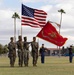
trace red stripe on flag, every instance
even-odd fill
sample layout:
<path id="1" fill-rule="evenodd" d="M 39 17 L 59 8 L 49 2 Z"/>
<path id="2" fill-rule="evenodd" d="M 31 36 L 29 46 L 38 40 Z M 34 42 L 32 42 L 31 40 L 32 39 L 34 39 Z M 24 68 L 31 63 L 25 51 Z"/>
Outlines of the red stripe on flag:
<path id="1" fill-rule="evenodd" d="M 28 25 L 28 26 L 35 27 L 36 28 L 37 27 L 38 28 L 38 27 L 42 27 L 45 26 L 46 23 L 46 16 L 47 16 L 47 13 L 44 11 L 43 10 L 33 9 L 32 8 L 30 9 L 30 7 L 27 7 L 27 6 L 23 5 L 23 8 L 22 9 L 24 9 L 25 7 L 26 11 L 25 10 L 22 11 L 25 13 L 26 12 L 26 14 L 21 16 L 21 25 Z M 34 10 L 34 12 L 32 10 Z M 31 11 L 30 11 L 31 10 Z M 27 12 L 26 12 L 27 11 Z M 32 11 L 32 12 L 31 11 Z M 28 14 L 28 15 L 27 15 Z M 32 26 L 31 25 L 32 25 Z"/>

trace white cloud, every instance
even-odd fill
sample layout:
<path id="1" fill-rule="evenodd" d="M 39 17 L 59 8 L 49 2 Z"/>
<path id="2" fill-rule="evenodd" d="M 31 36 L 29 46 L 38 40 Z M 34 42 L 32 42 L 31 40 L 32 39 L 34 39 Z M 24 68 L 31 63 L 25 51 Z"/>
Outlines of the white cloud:
<path id="1" fill-rule="evenodd" d="M 22 2 L 28 3 L 29 2 L 35 2 L 35 0 L 19 0 Z M 37 0 L 37 1 L 38 1 L 39 0 Z"/>
<path id="2" fill-rule="evenodd" d="M 74 36 L 68 36 L 70 35 L 66 36 L 68 37 L 68 39 L 72 40 L 70 41 L 74 40 Z"/>
<path id="3" fill-rule="evenodd" d="M 52 9 L 52 5 L 45 5 L 47 6 L 42 6 L 41 9 L 47 12 Z"/>
<path id="4" fill-rule="evenodd" d="M 0 28 L 3 28 L 4 29 L 4 26 L 6 30 L 8 27 L 9 29 L 13 27 L 10 27 L 15 23 L 13 23 L 15 21 L 12 19 L 12 15 L 14 14 L 14 11 L 11 10 L 9 9 L 0 10 L 0 23 L 1 25 L 0 25 Z M 19 24 L 19 20 L 17 20 L 17 24 Z M 6 27 L 5 26 L 6 26 Z"/>
<path id="5" fill-rule="evenodd" d="M 44 2 L 50 4 L 48 3 L 53 4 L 59 4 L 62 3 L 60 4 L 64 3 L 67 4 L 65 3 L 69 3 L 73 4 L 74 2 L 73 0 L 62 0 L 64 1 L 60 0 L 20 0 L 21 2 L 28 3 L 33 2 L 31 3 L 40 2 Z"/>
<path id="6" fill-rule="evenodd" d="M 68 1 L 65 0 L 66 3 L 67 1 L 66 5 L 63 1 L 62 3 L 58 2 L 59 3 L 61 4 L 51 5 L 53 4 L 49 5 L 46 5 L 41 7 L 41 9 L 45 10 L 46 11 L 48 15 L 47 16 L 47 20 L 50 20 L 55 22 L 60 23 L 60 18 L 61 16 L 59 12 L 57 11 L 62 8 L 62 10 L 63 8 L 66 13 L 67 14 L 63 14 L 62 17 L 62 23 L 63 27 L 62 25 L 63 28 L 74 27 L 74 18 L 73 20 L 74 16 L 74 4 L 73 6 L 72 2 Z M 62 0 L 58 0 L 60 1 L 62 1 Z M 59 1 L 57 0 L 55 0 L 57 1 Z M 74 2 L 74 1 L 73 0 L 73 2 Z M 69 2 L 71 3 L 68 3 Z"/>
<path id="7" fill-rule="evenodd" d="M 56 3 L 65 2 L 61 0 L 50 0 L 52 1 L 48 0 L 21 0 L 19 1 L 27 3 L 30 2 L 34 2 L 32 3 L 37 2 L 43 2 L 48 3 L 46 2 L 51 3 L 53 3 L 51 4 Z"/>
<path id="8" fill-rule="evenodd" d="M 74 0 L 19 0 L 25 3 L 30 3 L 30 2 L 34 3 L 32 2 L 38 3 L 36 2 L 41 3 L 43 3 L 43 5 L 41 4 L 43 6 L 36 6 L 39 8 L 47 12 L 48 16 L 47 14 L 47 20 L 56 21 L 54 22 L 60 23 L 60 17 L 61 17 L 59 12 L 57 11 L 62 8 L 63 9 L 65 10 L 66 14 L 63 14 L 62 19 L 61 36 L 62 34 L 64 37 L 68 37 L 68 40 L 66 44 L 64 45 L 68 46 L 66 45 L 74 43 L 72 42 L 74 39 L 74 34 L 73 36 L 74 32 L 74 28 L 73 30 L 74 26 L 74 18 L 73 20 L 74 16 Z M 13 36 L 13 34 L 14 22 L 12 18 L 11 18 L 13 14 L 15 11 L 15 10 L 11 10 L 13 9 L 11 7 L 4 9 L 3 10 L 0 6 L 1 10 L 0 8 L 0 40 L 1 38 L 0 42 L 3 43 L 5 43 L 6 40 L 6 44 L 9 40 L 9 37 L 12 36 Z M 27 36 L 29 41 L 31 41 L 33 36 L 35 36 L 40 30 L 41 29 L 36 29 L 29 27 L 27 27 L 23 26 L 23 36 Z M 40 44 L 45 43 L 46 47 L 48 44 L 48 47 L 53 46 L 54 46 L 53 44 L 46 42 L 42 40 L 40 40 Z M 17 36 L 18 34 L 18 29 L 20 32 L 20 25 L 21 27 L 20 22 L 20 20 L 17 20 Z M 19 8 L 17 9 L 15 8 L 17 7 L 13 8 L 17 10 L 18 12 L 18 9 L 20 10 L 20 8 Z M 0 0 L 0 4 L 1 4 L 3 0 Z"/>
<path id="9" fill-rule="evenodd" d="M 3 10 L 0 10 L 0 20 L 3 20 L 10 19 L 12 16 L 13 11 L 9 10 L 5 10 L 7 9 Z"/>
<path id="10" fill-rule="evenodd" d="M 67 4 L 64 3 L 62 4 L 57 4 L 56 7 L 58 7 L 59 9 L 59 7 L 64 9 L 65 10 L 69 10 L 73 8 L 73 5 L 69 3 L 65 3 Z"/>
<path id="11" fill-rule="evenodd" d="M 46 2 L 50 0 L 19 0 L 22 2 L 28 3 L 29 2 L 34 2 L 32 3 L 37 2 Z"/>
<path id="12" fill-rule="evenodd" d="M 65 16 L 63 16 L 62 24 L 64 28 L 73 28 L 74 26 L 74 19 L 72 15 L 70 14 L 71 15 L 66 14 L 68 15 L 65 14 Z"/>

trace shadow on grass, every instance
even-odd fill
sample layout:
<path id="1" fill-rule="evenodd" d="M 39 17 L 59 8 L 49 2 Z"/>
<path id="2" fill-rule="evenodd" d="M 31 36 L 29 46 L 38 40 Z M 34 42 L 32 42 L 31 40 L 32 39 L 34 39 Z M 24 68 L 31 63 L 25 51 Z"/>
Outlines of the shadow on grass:
<path id="1" fill-rule="evenodd" d="M 0 68 L 19 68 L 19 66 L 13 66 L 15 67 L 7 66 L 0 66 Z M 21 68 L 22 68 L 22 67 L 21 66 Z"/>
<path id="2" fill-rule="evenodd" d="M 34 66 L 27 66 L 29 67 L 21 66 L 23 67 L 17 66 L 12 67 L 10 66 L 2 66 L 4 65 L 0 66 L 0 68 L 34 68 L 32 67 Z M 39 67 L 41 66 L 36 66 L 38 67 L 34 67 L 35 68 Z"/>

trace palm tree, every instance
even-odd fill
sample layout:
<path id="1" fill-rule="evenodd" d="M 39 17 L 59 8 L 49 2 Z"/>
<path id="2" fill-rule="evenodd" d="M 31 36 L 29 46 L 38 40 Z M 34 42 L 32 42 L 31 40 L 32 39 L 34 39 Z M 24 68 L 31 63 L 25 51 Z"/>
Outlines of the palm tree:
<path id="1" fill-rule="evenodd" d="M 61 13 L 60 25 L 59 29 L 59 33 L 60 35 L 60 31 L 62 20 L 62 14 L 65 13 L 67 13 L 62 9 L 61 9 L 57 11 Z M 59 57 L 60 55 L 60 45 L 59 47 Z"/>
<path id="2" fill-rule="evenodd" d="M 61 28 L 62 18 L 62 13 L 67 13 L 62 9 L 61 9 L 57 11 L 61 13 L 60 25 Z"/>
<path id="3" fill-rule="evenodd" d="M 15 12 L 12 16 L 12 17 L 14 20 L 14 41 L 16 41 L 16 18 L 20 19 L 20 16 Z"/>

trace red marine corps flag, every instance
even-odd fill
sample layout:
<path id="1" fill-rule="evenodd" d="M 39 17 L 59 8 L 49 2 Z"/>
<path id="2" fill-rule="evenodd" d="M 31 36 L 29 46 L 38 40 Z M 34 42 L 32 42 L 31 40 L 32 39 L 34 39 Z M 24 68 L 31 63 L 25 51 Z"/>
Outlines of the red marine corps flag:
<path id="1" fill-rule="evenodd" d="M 63 38 L 58 32 L 54 26 L 49 22 L 47 22 L 47 23 L 37 35 L 37 37 L 42 38 L 42 39 L 52 43 L 58 46 L 60 46 L 64 45 L 67 39 L 68 38 Z"/>

